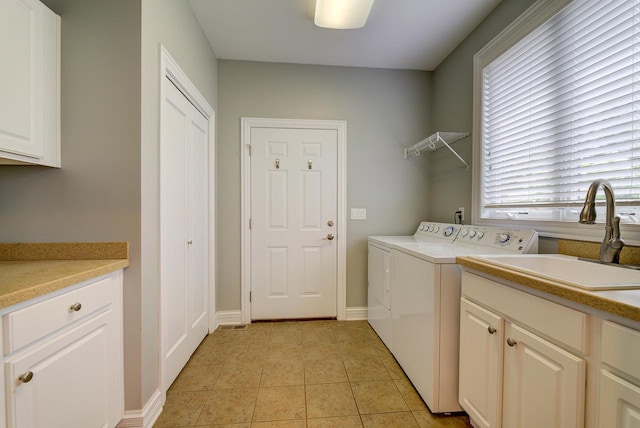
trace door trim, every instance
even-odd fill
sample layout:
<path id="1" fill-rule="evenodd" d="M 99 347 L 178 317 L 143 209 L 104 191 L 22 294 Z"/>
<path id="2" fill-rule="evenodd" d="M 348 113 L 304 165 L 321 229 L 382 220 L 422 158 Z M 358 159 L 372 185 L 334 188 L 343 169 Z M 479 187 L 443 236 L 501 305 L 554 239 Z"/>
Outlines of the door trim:
<path id="1" fill-rule="evenodd" d="M 208 162 L 207 173 L 207 207 L 206 226 L 208 243 L 205 249 L 205 257 L 207 261 L 205 276 L 208 287 L 208 318 L 207 322 L 209 333 L 215 331 L 216 323 L 215 296 L 216 292 L 215 251 L 215 167 L 215 111 L 164 46 L 159 43 L 160 71 L 159 86 L 158 155 L 160 151 L 162 135 L 161 128 L 165 95 L 165 78 L 169 79 L 208 121 L 208 129 L 207 156 Z M 158 266 L 159 289 L 158 298 L 158 335 L 160 368 L 159 383 L 163 395 L 170 385 L 163 385 L 164 376 L 163 353 L 162 309 L 162 278 L 160 274 L 160 266 Z M 158 193 L 157 205 L 156 209 L 159 214 L 157 231 L 158 240 L 157 257 L 160 262 L 160 250 L 162 219 L 162 215 L 160 203 L 160 194 Z M 158 175 L 157 180 L 159 192 L 160 190 L 160 162 L 158 158 Z"/>
<path id="2" fill-rule="evenodd" d="M 249 150 L 252 128 L 326 129 L 337 131 L 337 272 L 337 296 L 336 307 L 338 320 L 346 320 L 346 219 L 346 190 L 347 122 L 339 120 L 278 119 L 241 117 L 241 139 L 240 143 L 241 163 L 241 306 L 241 315 L 242 323 L 247 324 L 251 323 L 251 303 L 249 299 L 251 287 L 251 236 L 249 226 L 249 222 L 251 210 L 251 174 Z"/>

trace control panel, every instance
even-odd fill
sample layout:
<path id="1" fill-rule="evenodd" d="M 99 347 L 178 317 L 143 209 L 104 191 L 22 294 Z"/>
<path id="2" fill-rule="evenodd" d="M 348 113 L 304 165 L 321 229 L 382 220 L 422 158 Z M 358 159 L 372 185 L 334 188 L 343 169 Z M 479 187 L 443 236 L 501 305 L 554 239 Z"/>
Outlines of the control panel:
<path id="1" fill-rule="evenodd" d="M 464 243 L 511 251 L 518 253 L 537 253 L 538 249 L 538 236 L 536 231 L 528 229 L 509 228 L 505 228 L 486 226 L 472 226 L 466 225 L 461 227 L 456 239 L 455 243 Z"/>
<path id="2" fill-rule="evenodd" d="M 421 222 L 413 236 L 420 238 L 438 239 L 444 242 L 452 242 L 455 240 L 463 226 L 458 224 L 451 224 L 431 222 Z"/>

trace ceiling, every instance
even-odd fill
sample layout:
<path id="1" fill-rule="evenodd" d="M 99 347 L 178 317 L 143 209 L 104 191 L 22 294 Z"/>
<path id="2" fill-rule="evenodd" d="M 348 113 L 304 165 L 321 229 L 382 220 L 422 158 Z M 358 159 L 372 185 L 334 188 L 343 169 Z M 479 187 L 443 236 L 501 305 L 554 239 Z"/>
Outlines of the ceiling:
<path id="1" fill-rule="evenodd" d="M 381 68 L 421 70 L 434 70 L 462 40 L 499 4 L 501 0 L 375 0 L 367 23 L 364 28 L 355 30 L 333 30 L 316 27 L 313 22 L 315 0 L 188 0 L 217 57 L 221 59 Z"/>

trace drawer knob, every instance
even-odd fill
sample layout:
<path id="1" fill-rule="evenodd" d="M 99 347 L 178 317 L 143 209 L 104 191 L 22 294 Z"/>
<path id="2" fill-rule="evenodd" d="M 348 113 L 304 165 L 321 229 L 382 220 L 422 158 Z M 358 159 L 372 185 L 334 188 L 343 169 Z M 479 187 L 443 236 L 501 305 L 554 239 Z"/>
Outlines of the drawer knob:
<path id="1" fill-rule="evenodd" d="M 508 338 L 507 341 L 508 346 L 513 347 L 517 344 L 517 342 L 511 338 Z"/>
<path id="2" fill-rule="evenodd" d="M 19 380 L 24 383 L 27 383 L 31 381 L 33 377 L 33 372 L 29 371 L 27 371 L 27 372 L 19 376 L 18 379 Z"/>
<path id="3" fill-rule="evenodd" d="M 76 312 L 80 311 L 82 307 L 81 303 L 77 302 L 78 303 L 75 303 L 69 307 L 69 311 L 72 312 Z"/>
<path id="4" fill-rule="evenodd" d="M 490 326 L 488 328 L 488 332 L 493 335 L 497 330 L 494 327 Z"/>

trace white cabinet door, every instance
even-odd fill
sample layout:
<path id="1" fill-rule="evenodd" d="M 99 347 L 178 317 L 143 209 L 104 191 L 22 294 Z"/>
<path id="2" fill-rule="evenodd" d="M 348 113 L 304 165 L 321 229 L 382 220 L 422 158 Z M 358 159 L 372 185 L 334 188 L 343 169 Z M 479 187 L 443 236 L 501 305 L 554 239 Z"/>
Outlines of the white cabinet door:
<path id="1" fill-rule="evenodd" d="M 605 370 L 601 370 L 601 375 L 599 413 L 599 420 L 598 427 L 603 428 L 636 428 L 640 427 L 640 387 L 624 380 Z"/>
<path id="2" fill-rule="evenodd" d="M 113 409 L 119 409 L 119 405 L 112 402 L 120 397 L 118 377 L 114 375 L 114 363 L 118 358 L 111 358 L 111 353 L 118 348 L 115 343 L 114 334 L 113 310 L 110 309 L 91 320 L 24 352 L 17 354 L 6 361 L 7 385 L 8 428 L 85 428 L 89 427 L 102 428 L 114 427 L 120 420 L 121 414 L 114 414 Z"/>
<path id="3" fill-rule="evenodd" d="M 640 331 L 605 320 L 602 324 L 601 349 L 601 360 L 599 402 L 599 428 L 640 428 L 640 384 L 638 380 L 640 376 Z"/>
<path id="4" fill-rule="evenodd" d="M 0 4 L 0 56 L 2 63 L 0 70 L 0 147 L 0 157 L 14 161 L 60 166 L 58 126 L 59 120 L 59 103 L 58 99 L 59 77 L 59 18 L 37 0 L 3 0 Z"/>
<path id="5" fill-rule="evenodd" d="M 573 355 L 514 324 L 506 323 L 506 344 L 504 354 L 503 426 L 510 428 L 582 428 L 584 424 L 585 385 L 586 361 Z"/>
<path id="6" fill-rule="evenodd" d="M 479 428 L 496 428 L 500 426 L 502 370 L 502 346 L 504 335 L 504 322 L 503 318 L 463 298 L 461 302 L 460 341 L 460 375 L 459 402 Z"/>

